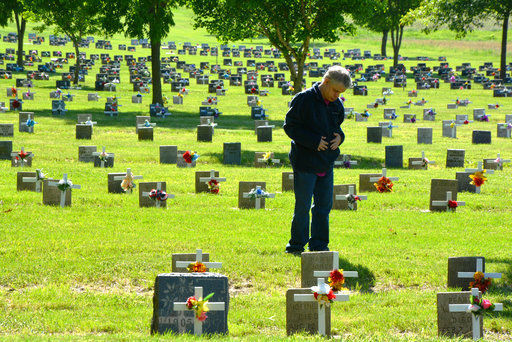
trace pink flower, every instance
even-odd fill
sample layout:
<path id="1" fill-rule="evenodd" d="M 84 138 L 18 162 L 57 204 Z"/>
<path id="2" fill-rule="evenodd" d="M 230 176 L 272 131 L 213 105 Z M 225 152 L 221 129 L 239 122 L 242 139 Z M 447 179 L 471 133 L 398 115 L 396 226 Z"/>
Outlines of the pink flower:
<path id="1" fill-rule="evenodd" d="M 491 304 L 490 300 L 486 299 L 483 299 L 482 302 L 482 306 L 484 310 L 487 309 L 492 306 L 492 302 Z"/>

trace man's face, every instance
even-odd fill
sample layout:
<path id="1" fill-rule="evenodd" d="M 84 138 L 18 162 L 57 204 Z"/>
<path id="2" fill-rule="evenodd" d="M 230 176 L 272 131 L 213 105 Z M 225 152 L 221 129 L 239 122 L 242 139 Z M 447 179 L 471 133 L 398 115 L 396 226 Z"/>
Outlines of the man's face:
<path id="1" fill-rule="evenodd" d="M 325 93 L 321 95 L 323 95 L 324 99 L 329 101 L 332 102 L 339 98 L 340 94 L 346 91 L 346 88 L 340 83 L 335 82 L 329 79 L 325 79 L 324 81 L 325 85 Z"/>

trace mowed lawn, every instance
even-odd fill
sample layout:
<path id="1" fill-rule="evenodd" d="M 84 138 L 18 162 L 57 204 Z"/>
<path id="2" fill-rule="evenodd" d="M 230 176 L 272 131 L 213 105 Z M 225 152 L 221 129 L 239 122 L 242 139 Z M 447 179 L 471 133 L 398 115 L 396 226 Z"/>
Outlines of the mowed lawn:
<path id="1" fill-rule="evenodd" d="M 52 117 L 49 93 L 69 64 L 47 81 L 34 81 L 35 101 L 24 101 L 22 110 L 35 112 L 35 135 L 17 132 L 18 113 L 0 113 L 0 123 L 15 123 L 14 138 L 0 138 L 13 141 L 14 152 L 22 147 L 35 154 L 31 170 L 42 169 L 49 177 L 60 178 L 64 172 L 81 190 L 73 190 L 71 208 L 43 206 L 41 193 L 15 191 L 18 168 L 11 168 L 9 160 L 0 163 L 0 339 L 57 339 L 140 340 L 149 338 L 154 280 L 159 273 L 170 272 L 172 253 L 194 252 L 198 247 L 209 253 L 212 260 L 224 263 L 220 272 L 229 278 L 231 299 L 228 322 L 230 334 L 225 339 L 271 340 L 286 338 L 285 291 L 300 286 L 300 258 L 284 254 L 294 205 L 293 193 L 281 191 L 281 172 L 291 170 L 287 155 L 291 141 L 281 128 L 291 96 L 283 96 L 279 88 L 269 88 L 270 96 L 260 98 L 275 128 L 272 143 L 258 143 L 242 87 L 227 86 L 227 96 L 218 98 L 221 114 L 211 143 L 197 142 L 198 108 L 208 95 L 206 86 L 192 80 L 183 105 L 169 105 L 172 117 L 152 120 L 157 123 L 154 142 L 139 142 L 135 133 L 135 115 L 149 115 L 150 94 L 143 96 L 142 104 L 131 104 L 132 89 L 126 64 L 122 62 L 121 81 L 115 94 L 121 103 L 119 118 L 109 118 L 102 113 L 108 92 L 99 92 L 100 102 L 87 102 L 87 94 L 94 91 L 94 80 L 101 64 L 98 60 L 79 90 L 69 90 L 75 101 L 66 103 L 66 117 Z M 427 107 L 398 108 L 408 100 L 407 91 L 416 88 L 412 78 L 405 89 L 395 88 L 386 105 L 371 110 L 368 123 L 347 120 L 342 127 L 347 137 L 341 149 L 359 163 L 351 169 L 335 169 L 335 184 L 358 183 L 360 173 L 377 173 L 383 166 L 385 145 L 403 145 L 405 168 L 409 157 L 420 157 L 424 150 L 428 159 L 437 162 L 427 170 L 390 169 L 387 176 L 398 177 L 392 194 L 369 193 L 356 212 L 338 211 L 331 212 L 330 248 L 340 252 L 340 268 L 359 271 L 360 279 L 347 281 L 352 293 L 350 301 L 333 305 L 332 332 L 347 341 L 443 340 L 437 337 L 436 292 L 455 291 L 447 288 L 447 259 L 453 256 L 485 256 L 488 272 L 503 272 L 503 279 L 494 282 L 487 298 L 504 304 L 504 311 L 484 320 L 485 337 L 490 340 L 512 340 L 512 260 L 511 253 L 512 185 L 512 164 L 490 175 L 480 194 L 460 193 L 458 199 L 467 202 L 454 213 L 428 213 L 431 178 L 453 179 L 462 168 L 445 168 L 446 149 L 466 149 L 465 167 L 476 167 L 478 161 L 501 154 L 503 159 L 512 159 L 512 139 L 496 138 L 496 125 L 512 112 L 510 98 L 492 98 L 492 92 L 475 83 L 472 90 L 451 90 L 444 82 L 438 90 L 419 91 L 418 99 L 425 98 Z M 485 30 L 447 47 L 451 34 L 441 31 L 433 41 L 412 29 L 412 40 L 403 42 L 402 56 L 446 56 L 451 68 L 468 61 L 475 67 L 491 61 L 498 67 L 496 32 Z M 167 210 L 138 207 L 138 195 L 107 194 L 107 173 L 122 172 L 129 168 L 144 181 L 164 181 L 175 199 L 168 199 Z M 266 201 L 266 210 L 238 210 L 238 181 L 266 181 L 268 191 L 277 195 Z M 442 138 L 442 120 L 454 119 L 456 114 L 472 114 L 474 108 L 483 108 L 498 102 L 501 108 L 488 111 L 490 122 L 475 122 L 457 129 L 457 139 Z M 203 31 L 192 31 L 189 10 L 179 10 L 176 16 L 177 25 L 167 41 L 218 44 Z M 181 169 L 173 165 L 159 164 L 159 145 L 177 145 L 179 150 L 193 150 L 200 154 L 196 169 Z M 396 108 L 399 115 L 392 138 L 384 138 L 382 144 L 366 144 L 366 126 L 374 126 L 383 120 L 383 108 Z M 92 164 L 78 162 L 78 145 L 106 146 L 107 152 L 115 153 L 114 169 L 94 168 Z M 316 41 L 314 47 L 343 49 L 358 48 L 380 53 L 379 35 L 362 31 L 358 37 L 345 37 L 333 46 Z M 228 181 L 221 183 L 219 195 L 194 194 L 194 171 L 218 170 Z M 393 87 L 382 80 L 368 83 L 369 97 L 345 94 L 346 105 L 360 112 L 381 95 L 382 87 Z M 92 113 L 96 124 L 91 141 L 75 139 L 75 122 L 78 113 Z M 86 53 L 145 56 L 151 52 L 138 46 L 135 53 L 117 50 L 118 44 L 130 44 L 130 39 L 119 35 L 111 38 L 113 50 L 83 49 Z M 242 166 L 222 165 L 223 142 L 242 142 Z M 256 151 L 271 151 L 284 162 L 284 167 L 263 169 L 252 167 Z M 472 145 L 472 130 L 491 130 L 492 145 Z M 416 144 L 417 127 L 433 127 L 433 145 Z M 26 43 L 25 49 L 73 51 L 71 44 L 64 47 L 48 46 L 48 30 L 41 46 Z M 8 102 L 5 89 L 16 84 L 14 78 L 24 78 L 25 73 L 16 73 L 11 80 L 0 80 L 0 102 Z M 178 56 L 189 63 L 207 62 L 222 64 L 223 57 L 201 56 Z M 353 61 L 349 59 L 337 61 L 345 65 L 361 63 L 365 66 L 384 63 L 388 72 L 392 61 Z M 423 108 L 433 107 L 438 114 L 435 122 L 421 120 Z M 467 108 L 445 109 L 458 98 L 473 101 Z M 193 336 L 156 336 L 151 339 L 192 340 Z M 416 124 L 403 124 L 403 113 L 418 116 Z M 242 43 L 269 47 L 262 39 Z M 321 339 L 299 334 L 289 339 Z M 18 46 L 1 42 L 0 51 Z M 169 83 L 162 90 L 173 101 Z M 14 30 L 13 26 L 0 29 L 1 36 Z M 419 61 L 403 61 L 408 69 Z M 428 66 L 438 66 L 439 61 L 428 61 Z M 307 85 L 320 79 L 307 78 Z M 324 58 L 319 64 L 333 62 Z"/>

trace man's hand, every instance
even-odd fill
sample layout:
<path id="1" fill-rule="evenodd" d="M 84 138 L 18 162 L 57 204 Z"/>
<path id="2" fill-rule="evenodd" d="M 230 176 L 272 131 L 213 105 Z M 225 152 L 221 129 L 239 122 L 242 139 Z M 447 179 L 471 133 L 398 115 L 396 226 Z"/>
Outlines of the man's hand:
<path id="1" fill-rule="evenodd" d="M 328 142 L 325 140 L 323 140 L 327 138 L 324 136 L 322 136 L 319 144 L 317 150 L 319 151 L 323 151 L 328 149 Z"/>
<path id="2" fill-rule="evenodd" d="M 341 142 L 341 138 L 340 134 L 336 133 L 334 133 L 335 138 L 334 139 L 330 141 L 331 146 L 331 150 L 336 150 L 339 146 Z"/>

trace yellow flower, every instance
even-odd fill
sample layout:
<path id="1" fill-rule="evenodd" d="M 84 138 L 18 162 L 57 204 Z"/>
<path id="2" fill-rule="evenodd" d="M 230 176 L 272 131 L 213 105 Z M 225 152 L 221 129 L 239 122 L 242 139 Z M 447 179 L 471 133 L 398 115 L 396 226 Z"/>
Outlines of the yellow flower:
<path id="1" fill-rule="evenodd" d="M 479 187 L 484 184 L 487 179 L 483 174 L 484 174 L 486 170 L 481 171 L 483 172 L 478 171 L 473 174 L 469 176 L 472 180 L 471 184 L 476 186 Z"/>
<path id="2" fill-rule="evenodd" d="M 455 125 L 453 122 L 450 124 L 450 128 L 453 128 Z"/>

